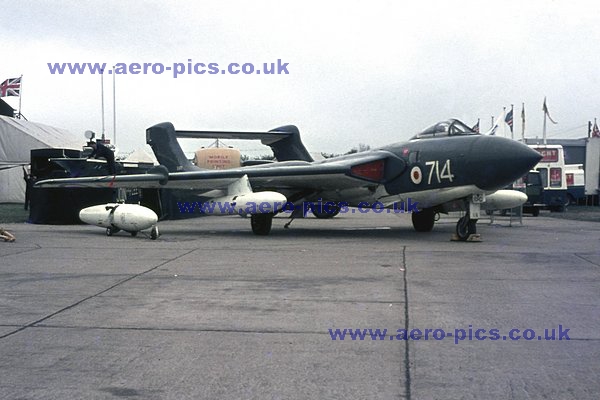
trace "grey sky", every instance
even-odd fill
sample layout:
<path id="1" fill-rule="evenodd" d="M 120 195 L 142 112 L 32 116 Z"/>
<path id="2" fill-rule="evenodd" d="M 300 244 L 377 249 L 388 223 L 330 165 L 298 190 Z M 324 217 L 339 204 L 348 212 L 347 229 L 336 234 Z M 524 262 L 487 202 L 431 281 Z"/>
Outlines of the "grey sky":
<path id="1" fill-rule="evenodd" d="M 265 1 L 190 2 L 168 1 L 99 1 L 59 2 L 9 0 L 3 3 L 3 12 L 10 16 L 0 28 L 3 56 L 0 62 L 0 80 L 24 75 L 23 112 L 30 120 L 68 129 L 81 137 L 86 129 L 101 131 L 99 75 L 50 75 L 47 62 L 162 63 L 168 65 L 178 62 L 218 62 L 222 67 L 230 62 L 263 64 L 281 59 L 289 64 L 289 75 L 183 75 L 175 79 L 169 75 L 117 75 L 117 142 L 121 150 L 131 150 L 145 144 L 145 129 L 156 122 L 171 121 L 179 129 L 264 130 L 291 123 L 299 127 L 305 144 L 311 151 L 342 152 L 362 142 L 376 146 L 404 140 L 423 127 L 454 116 L 473 126 L 479 117 L 483 128 L 489 128 L 491 115 L 497 116 L 505 106 L 515 105 L 515 136 L 521 135 L 521 102 L 525 102 L 528 137 L 542 135 L 542 102 L 545 95 L 551 115 L 560 124 L 548 126 L 550 137 L 581 137 L 587 133 L 587 121 L 600 116 L 599 9 L 592 1 L 423 1 L 419 2 L 395 1 L 305 1 L 301 2 Z M 112 136 L 112 76 L 105 76 L 106 135 Z M 258 143 L 240 145 L 250 150 L 263 148 Z M 188 149 L 206 142 L 187 142 Z M 14 107 L 19 103 L 15 97 L 7 99 Z"/>

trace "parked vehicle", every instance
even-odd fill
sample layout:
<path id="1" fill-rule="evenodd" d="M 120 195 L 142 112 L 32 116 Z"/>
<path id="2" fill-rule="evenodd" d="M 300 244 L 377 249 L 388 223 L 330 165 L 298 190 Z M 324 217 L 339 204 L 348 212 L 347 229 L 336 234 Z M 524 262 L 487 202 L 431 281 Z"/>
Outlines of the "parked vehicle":
<path id="1" fill-rule="evenodd" d="M 567 195 L 568 201 L 570 205 L 574 205 L 578 203 L 581 199 L 585 199 L 585 177 L 583 168 L 583 164 L 573 164 L 565 166 L 566 173 Z"/>
<path id="2" fill-rule="evenodd" d="M 560 145 L 530 145 L 531 148 L 539 152 L 543 157 L 541 161 L 534 167 L 540 173 L 543 189 L 543 202 L 548 210 L 562 212 L 569 203 L 567 192 L 567 187 L 563 147 Z"/>
<path id="3" fill-rule="evenodd" d="M 527 202 L 523 204 L 523 213 L 529 213 L 534 216 L 538 216 L 541 209 L 543 209 L 547 207 L 544 201 L 544 189 L 540 171 L 532 170 L 524 176 L 516 181 L 511 187 L 515 190 L 522 190 L 527 194 L 528 198 Z"/>

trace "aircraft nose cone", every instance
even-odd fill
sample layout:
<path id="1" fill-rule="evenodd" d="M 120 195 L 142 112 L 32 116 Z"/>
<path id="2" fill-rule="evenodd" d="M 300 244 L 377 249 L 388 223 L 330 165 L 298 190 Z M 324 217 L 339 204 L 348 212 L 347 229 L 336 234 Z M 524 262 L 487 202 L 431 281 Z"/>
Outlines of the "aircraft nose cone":
<path id="1" fill-rule="evenodd" d="M 507 186 L 525 174 L 533 167 L 537 164 L 542 157 L 538 152 L 519 142 L 507 138 L 492 136 L 483 136 L 473 145 L 471 156 L 474 161 L 472 167 L 476 176 L 477 185 L 480 189 L 487 190 L 497 190 Z"/>

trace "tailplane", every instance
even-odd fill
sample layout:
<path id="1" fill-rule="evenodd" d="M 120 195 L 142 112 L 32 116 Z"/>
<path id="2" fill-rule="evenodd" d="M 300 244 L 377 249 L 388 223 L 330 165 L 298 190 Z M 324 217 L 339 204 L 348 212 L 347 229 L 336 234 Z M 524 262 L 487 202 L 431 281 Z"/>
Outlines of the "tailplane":
<path id="1" fill-rule="evenodd" d="M 176 130 L 176 136 L 180 138 L 224 139 L 247 140 L 261 140 L 262 144 L 269 146 L 272 150 L 277 161 L 305 161 L 310 162 L 314 161 L 302 142 L 300 137 L 300 133 L 297 127 L 293 125 L 278 127 L 268 132 L 260 132 L 218 131 L 192 131 Z"/>
<path id="2" fill-rule="evenodd" d="M 172 123 L 166 122 L 152 126 L 146 130 L 146 141 L 151 147 L 159 163 L 167 168 L 169 172 L 195 171 L 200 169 L 188 160 L 178 142 L 177 138 L 199 138 L 261 140 L 261 143 L 271 148 L 277 161 L 303 161 L 310 162 L 314 161 L 302 142 L 298 128 L 293 125 L 289 125 L 276 128 L 268 132 L 234 132 L 212 131 L 176 131 Z"/>

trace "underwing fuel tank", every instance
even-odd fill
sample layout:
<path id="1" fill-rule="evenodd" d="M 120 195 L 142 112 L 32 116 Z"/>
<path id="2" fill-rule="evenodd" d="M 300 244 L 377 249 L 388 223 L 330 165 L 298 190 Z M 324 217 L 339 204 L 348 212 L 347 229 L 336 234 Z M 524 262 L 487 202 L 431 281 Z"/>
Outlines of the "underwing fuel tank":
<path id="1" fill-rule="evenodd" d="M 484 203 L 482 203 L 481 207 L 486 210 L 498 210 L 514 208 L 519 206 L 525 203 L 528 198 L 526 194 L 522 192 L 514 190 L 499 190 L 494 193 L 486 196 L 486 199 Z"/>
<path id="2" fill-rule="evenodd" d="M 146 229 L 151 228 L 150 237 L 155 240 L 159 235 L 157 225 L 158 217 L 154 211 L 146 207 L 140 205 L 134 204 L 108 203 L 103 205 L 98 205 L 85 208 L 80 211 L 79 216 L 82 222 L 93 225 L 99 226 L 107 229 L 106 233 L 109 236 L 121 230 L 128 232 L 133 236 L 136 236 L 138 232 Z"/>
<path id="3" fill-rule="evenodd" d="M 221 215 L 242 214 L 240 215 L 251 214 L 264 214 L 273 213 L 280 210 L 285 206 L 287 199 L 283 194 L 272 191 L 265 191 L 261 192 L 252 192 L 244 194 L 234 195 L 230 195 L 212 199 L 205 203 L 204 212 L 208 214 Z"/>

